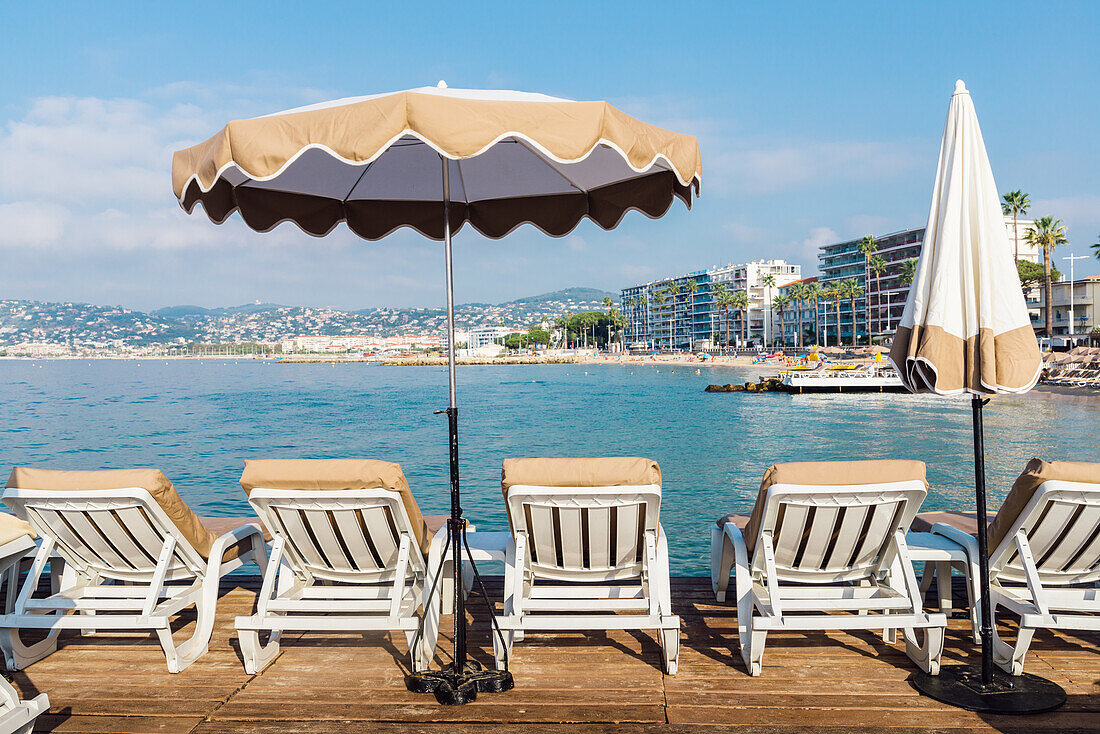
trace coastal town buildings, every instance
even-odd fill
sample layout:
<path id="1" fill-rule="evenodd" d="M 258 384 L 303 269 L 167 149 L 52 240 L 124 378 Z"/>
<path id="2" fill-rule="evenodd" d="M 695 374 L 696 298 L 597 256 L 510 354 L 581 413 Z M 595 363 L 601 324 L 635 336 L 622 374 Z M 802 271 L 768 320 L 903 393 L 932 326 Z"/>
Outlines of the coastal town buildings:
<path id="1" fill-rule="evenodd" d="M 1100 274 L 1077 279 L 1074 283 L 1067 280 L 1052 284 L 1052 299 L 1053 309 L 1052 334 L 1056 336 L 1065 336 L 1070 334 L 1085 335 L 1100 327 L 1100 314 L 1097 309 L 1100 304 Z M 1039 294 L 1032 312 L 1032 324 L 1037 330 L 1044 328 L 1044 316 L 1046 304 L 1045 288 L 1036 288 Z M 1070 300 L 1072 296 L 1073 308 L 1073 330 L 1070 329 Z"/>
<path id="2" fill-rule="evenodd" d="M 437 350 L 446 342 L 439 334 L 405 334 L 396 336 L 384 337 L 357 335 L 340 336 L 320 335 L 299 335 L 281 342 L 282 353 L 332 353 Z"/>
<path id="3" fill-rule="evenodd" d="M 775 316 L 780 325 L 777 331 L 777 341 L 784 345 L 794 346 L 800 344 L 799 336 L 800 321 L 803 337 L 802 344 L 813 343 L 813 336 L 815 328 L 815 314 L 818 310 L 818 305 L 811 301 L 796 298 L 797 294 L 791 291 L 791 286 L 798 284 L 808 285 L 819 281 L 817 275 L 794 281 L 778 289 L 778 294 L 786 297 L 791 300 L 791 305 L 780 313 L 777 309 Z"/>
<path id="4" fill-rule="evenodd" d="M 920 256 L 925 227 L 899 231 L 875 237 L 877 248 L 875 255 L 884 261 L 885 269 L 878 273 L 868 272 L 866 258 L 859 250 L 861 237 L 822 246 L 818 254 L 820 285 L 825 291 L 847 280 L 855 280 L 863 293 L 854 300 L 856 339 L 866 343 L 869 331 L 874 341 L 889 339 L 897 329 L 908 295 L 909 285 L 904 276 L 904 261 Z M 852 344 L 853 315 L 851 298 L 840 298 L 838 326 L 837 300 L 823 301 L 819 304 L 821 311 L 817 334 L 823 343 L 837 344 L 838 333 L 841 343 Z M 1006 216 L 1005 222 L 1010 244 L 1021 260 L 1041 263 L 1041 255 L 1034 246 L 1027 243 L 1024 234 L 1034 223 L 1029 219 L 1019 219 L 1014 227 L 1012 217 Z M 1037 307 L 1032 302 L 1029 306 L 1034 319 L 1037 315 Z"/>
<path id="5" fill-rule="evenodd" d="M 778 258 L 721 266 L 624 288 L 621 294 L 622 314 L 627 323 L 625 339 L 628 347 L 635 350 L 660 348 L 677 349 L 704 348 L 724 343 L 739 344 L 769 342 L 778 325 L 770 308 L 766 307 L 782 287 L 801 278 L 801 266 Z M 719 308 L 715 287 L 720 283 L 731 293 L 742 291 L 748 293 L 748 309 Z M 774 278 L 774 285 L 766 285 L 767 276 Z"/>

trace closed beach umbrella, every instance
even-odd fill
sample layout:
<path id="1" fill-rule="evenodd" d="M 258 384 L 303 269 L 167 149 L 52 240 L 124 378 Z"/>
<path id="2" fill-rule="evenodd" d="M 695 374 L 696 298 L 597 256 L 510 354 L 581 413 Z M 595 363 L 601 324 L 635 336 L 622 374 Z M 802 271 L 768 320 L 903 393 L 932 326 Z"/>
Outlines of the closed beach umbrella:
<path id="1" fill-rule="evenodd" d="M 460 501 L 451 235 L 467 224 L 489 238 L 500 238 L 526 222 L 553 236 L 565 235 L 587 217 L 606 230 L 615 227 L 632 208 L 654 218 L 664 215 L 677 198 L 690 208 L 701 182 L 701 158 L 696 138 L 646 124 L 601 101 L 576 101 L 513 91 L 449 89 L 441 85 L 372 96 L 348 98 L 252 119 L 232 121 L 207 141 L 173 154 L 173 192 L 188 213 L 199 203 L 212 221 L 220 224 L 236 211 L 250 228 L 266 232 L 285 220 L 320 238 L 343 222 L 359 237 L 375 241 L 404 226 L 444 243 L 448 324 L 449 408 L 451 507 L 449 554 L 459 559 L 465 530 Z M 443 670 L 411 675 L 406 682 L 411 690 L 434 692 L 442 703 L 465 703 L 478 692 L 505 690 L 513 685 L 507 671 L 484 671 L 467 658 L 462 563 L 455 562 L 455 662 Z"/>
<path id="2" fill-rule="evenodd" d="M 974 445 L 981 599 L 982 667 L 946 666 L 935 676 L 917 674 L 912 681 L 918 690 L 944 702 L 980 712 L 1027 713 L 1053 708 L 1065 701 L 1064 692 L 1057 685 L 1033 675 L 1011 676 L 994 667 L 992 652 L 992 617 L 990 608 L 982 410 L 988 395 L 1027 392 L 1037 383 L 1042 367 L 1042 357 L 1031 324 L 1003 219 L 999 198 L 972 101 L 962 81 L 958 81 L 950 102 L 920 260 L 889 357 L 909 391 L 947 395 L 971 394 Z"/>

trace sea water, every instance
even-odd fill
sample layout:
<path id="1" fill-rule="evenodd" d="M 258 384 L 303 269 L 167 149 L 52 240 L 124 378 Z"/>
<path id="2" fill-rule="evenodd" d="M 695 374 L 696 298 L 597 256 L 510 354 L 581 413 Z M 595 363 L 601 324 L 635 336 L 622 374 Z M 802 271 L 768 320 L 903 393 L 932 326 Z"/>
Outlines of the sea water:
<path id="1" fill-rule="evenodd" d="M 973 468 L 970 399 L 900 394 L 858 394 L 704 393 L 705 385 L 757 379 L 760 369 L 689 365 L 579 365 L 467 366 L 457 368 L 463 510 L 480 530 L 508 528 L 500 488 L 500 466 L 504 458 L 530 456 L 643 456 L 659 461 L 663 476 L 662 522 L 668 536 L 674 575 L 707 575 L 711 524 L 723 513 L 750 510 L 763 472 L 772 462 L 886 458 L 919 459 L 927 463 L 930 488 L 924 510 L 973 508 Z M 257 360 L 149 360 L 0 361 L 0 464 L 86 469 L 146 466 L 160 468 L 199 514 L 233 516 L 251 513 L 238 481 L 246 458 L 372 458 L 400 462 L 425 514 L 448 512 L 447 418 L 432 413 L 448 404 L 445 368 L 380 366 L 367 364 L 288 364 Z M 985 410 L 989 507 L 994 510 L 1029 458 L 1100 461 L 1100 404 L 1047 394 L 996 397 Z"/>

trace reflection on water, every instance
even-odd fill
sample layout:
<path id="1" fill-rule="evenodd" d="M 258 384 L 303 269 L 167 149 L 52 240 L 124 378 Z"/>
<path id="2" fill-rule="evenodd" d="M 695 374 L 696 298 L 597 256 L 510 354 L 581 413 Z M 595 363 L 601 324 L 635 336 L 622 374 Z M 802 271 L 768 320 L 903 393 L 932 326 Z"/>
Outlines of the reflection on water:
<path id="1" fill-rule="evenodd" d="M 963 508 L 972 505 L 973 477 L 969 399 L 904 395 L 704 394 L 705 385 L 756 379 L 758 370 L 719 367 L 674 367 L 547 365 L 459 368 L 460 434 L 465 511 L 482 530 L 507 528 L 498 484 L 501 460 L 512 456 L 643 455 L 659 461 L 664 477 L 662 519 L 669 537 L 675 574 L 707 574 L 709 523 L 727 511 L 749 511 L 763 470 L 782 461 L 869 458 L 914 458 L 927 462 L 931 488 L 925 509 Z M 431 412 L 447 404 L 446 374 L 443 368 L 387 368 L 362 364 L 287 365 L 254 361 L 0 361 L 0 397 L 7 417 L 0 425 L 0 462 L 66 468 L 109 468 L 141 465 L 161 468 L 200 514 L 238 515 L 250 511 L 237 482 L 245 459 L 279 457 L 367 457 L 400 462 L 425 512 L 447 512 L 446 421 Z M 1100 457 L 1100 405 L 1045 395 L 998 397 L 986 408 L 987 458 L 991 503 L 994 507 L 1031 456 L 1094 461 Z"/>

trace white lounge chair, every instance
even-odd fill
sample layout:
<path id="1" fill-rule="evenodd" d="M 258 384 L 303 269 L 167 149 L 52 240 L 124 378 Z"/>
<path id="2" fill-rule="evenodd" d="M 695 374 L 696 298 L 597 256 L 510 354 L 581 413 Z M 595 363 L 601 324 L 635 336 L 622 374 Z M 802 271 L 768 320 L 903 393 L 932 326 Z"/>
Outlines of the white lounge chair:
<path id="1" fill-rule="evenodd" d="M 508 459 L 503 463 L 502 482 L 513 541 L 508 550 L 504 614 L 499 620 L 504 639 L 502 644 L 494 635 L 494 647 L 498 668 L 510 657 L 513 642 L 529 631 L 612 629 L 656 629 L 665 673 L 676 674 L 679 648 L 679 618 L 672 613 L 667 541 L 660 524 L 661 476 L 656 462 L 639 458 L 587 458 L 583 459 Z"/>
<path id="2" fill-rule="evenodd" d="M 85 635 L 99 631 L 156 633 L 171 672 L 178 673 L 207 652 L 213 625 L 220 578 L 250 561 L 263 568 L 266 554 L 260 526 L 250 523 L 216 537 L 182 500 L 169 480 L 158 470 L 60 471 L 15 467 L 10 477 L 2 500 L 41 536 L 40 546 L 11 611 L 0 618 L 0 641 L 9 669 L 22 669 L 56 650 L 58 633 L 64 629 L 80 629 Z M 192 637 L 177 645 L 172 636 L 171 618 L 193 604 L 198 617 Z M 42 598 L 35 595 L 48 562 L 55 577 L 52 593 Z M 47 629 L 46 638 L 26 646 L 19 637 L 22 629 Z M 59 560 L 64 563 L 60 579 L 56 579 Z"/>
<path id="3" fill-rule="evenodd" d="M 766 634 L 774 630 L 883 629 L 884 637 L 892 642 L 895 629 L 904 629 L 907 654 L 926 672 L 937 674 L 943 646 L 946 615 L 925 613 L 904 535 L 926 492 L 924 463 L 907 461 L 859 461 L 774 464 L 765 474 L 751 515 L 743 532 L 733 516 L 723 517 L 712 530 L 712 585 L 718 601 L 724 601 L 732 570 L 736 572 L 737 616 L 741 653 L 750 675 L 760 675 Z M 924 642 L 917 641 L 917 628 L 925 629 Z"/>
<path id="4" fill-rule="evenodd" d="M 0 513 L 0 573 L 5 577 L 9 599 L 18 583 L 20 561 L 36 547 L 34 530 L 27 523 L 11 515 Z M 20 701 L 18 693 L 6 678 L 0 676 L 0 734 L 30 734 L 37 717 L 49 708 L 48 694 L 41 693 L 31 699 Z"/>
<path id="5" fill-rule="evenodd" d="M 1100 631 L 1100 511 L 1100 463 L 1068 462 L 1047 462 L 1034 458 L 1016 481 L 988 528 L 988 540 L 995 663 L 1014 676 L 1023 673 L 1024 659 L 1037 628 Z M 936 523 L 931 531 L 955 541 L 966 550 L 973 566 L 978 557 L 977 537 L 947 523 Z M 1014 644 L 1001 638 L 994 620 L 998 606 L 1019 619 L 1019 630 Z"/>
<path id="6" fill-rule="evenodd" d="M 247 672 L 255 673 L 267 666 L 278 652 L 281 631 L 365 632 L 375 630 L 401 630 L 409 644 L 413 670 L 421 670 L 427 663 L 423 646 L 413 649 L 413 639 L 420 621 L 418 613 L 426 573 L 425 554 L 430 539 L 420 511 L 398 464 L 366 460 L 268 460 L 247 462 L 240 482 L 251 504 L 274 538 L 255 614 L 235 618 Z M 260 645 L 259 633 L 268 632 L 268 643 Z"/>

